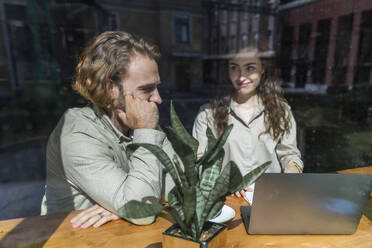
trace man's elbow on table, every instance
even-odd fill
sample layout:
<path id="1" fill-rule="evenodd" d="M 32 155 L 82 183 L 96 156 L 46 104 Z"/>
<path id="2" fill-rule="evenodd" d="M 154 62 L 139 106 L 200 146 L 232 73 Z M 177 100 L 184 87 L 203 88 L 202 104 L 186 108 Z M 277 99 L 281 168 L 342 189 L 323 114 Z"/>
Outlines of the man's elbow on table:
<path id="1" fill-rule="evenodd" d="M 124 218 L 128 221 L 136 225 L 147 225 L 152 224 L 155 220 L 155 216 L 149 216 L 151 217 L 141 218 L 134 219 L 128 218 Z"/>

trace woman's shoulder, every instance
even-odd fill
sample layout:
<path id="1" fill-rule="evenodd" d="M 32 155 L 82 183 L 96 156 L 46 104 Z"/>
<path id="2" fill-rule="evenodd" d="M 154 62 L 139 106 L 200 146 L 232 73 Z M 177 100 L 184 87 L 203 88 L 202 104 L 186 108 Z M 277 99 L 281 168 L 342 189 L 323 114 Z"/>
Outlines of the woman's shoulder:
<path id="1" fill-rule="evenodd" d="M 211 103 L 207 103 L 200 106 L 198 113 L 196 117 L 196 121 L 207 120 L 209 121 L 213 116 L 212 106 Z"/>
<path id="2" fill-rule="evenodd" d="M 287 101 L 283 100 L 282 105 L 285 109 L 287 111 L 285 112 L 291 113 L 292 109 L 291 111 L 291 107 Z"/>
<path id="3" fill-rule="evenodd" d="M 212 110 L 212 104 L 210 103 L 206 103 L 202 105 L 201 105 L 199 109 L 199 113 L 202 112 L 211 112 Z"/>

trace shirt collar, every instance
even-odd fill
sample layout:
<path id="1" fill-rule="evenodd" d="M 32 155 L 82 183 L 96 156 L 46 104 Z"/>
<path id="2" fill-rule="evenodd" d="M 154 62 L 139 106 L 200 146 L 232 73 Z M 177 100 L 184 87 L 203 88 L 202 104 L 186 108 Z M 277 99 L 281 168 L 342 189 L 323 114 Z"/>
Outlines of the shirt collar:
<path id="1" fill-rule="evenodd" d="M 127 142 L 132 140 L 132 138 L 125 135 L 119 130 L 117 129 L 105 111 L 94 103 L 92 107 L 98 119 L 102 122 L 104 126 L 112 131 L 117 139 L 117 141 L 119 144 L 125 142 L 123 141 L 127 141 Z"/>
<path id="2" fill-rule="evenodd" d="M 262 98 L 258 98 L 258 105 L 253 113 L 249 123 L 248 124 L 259 116 L 263 112 L 265 108 L 261 99 Z M 239 111 L 237 111 L 236 107 L 237 103 L 231 97 L 229 113 L 233 112 L 234 114 L 240 118 L 239 115 Z"/>
<path id="3" fill-rule="evenodd" d="M 262 98 L 258 98 L 258 106 L 255 111 L 255 113 L 259 113 L 258 114 L 262 112 L 264 110 L 264 106 L 261 99 Z M 234 98 L 231 98 L 230 105 L 230 111 L 232 111 L 236 112 L 236 107 L 237 103 L 232 99 Z"/>

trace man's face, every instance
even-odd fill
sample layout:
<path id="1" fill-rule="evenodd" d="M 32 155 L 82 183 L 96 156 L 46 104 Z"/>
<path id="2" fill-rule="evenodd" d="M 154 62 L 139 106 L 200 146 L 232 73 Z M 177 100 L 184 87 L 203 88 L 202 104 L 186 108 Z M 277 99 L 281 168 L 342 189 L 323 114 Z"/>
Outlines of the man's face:
<path id="1" fill-rule="evenodd" d="M 152 59 L 148 57 L 141 55 L 136 54 L 132 58 L 127 70 L 126 76 L 122 79 L 120 83 L 123 90 L 119 90 L 117 99 L 114 105 L 115 108 L 125 109 L 124 98 L 125 95 L 131 95 L 135 98 L 161 104 L 162 100 L 159 94 L 157 86 L 160 84 L 160 78 L 157 63 Z"/>

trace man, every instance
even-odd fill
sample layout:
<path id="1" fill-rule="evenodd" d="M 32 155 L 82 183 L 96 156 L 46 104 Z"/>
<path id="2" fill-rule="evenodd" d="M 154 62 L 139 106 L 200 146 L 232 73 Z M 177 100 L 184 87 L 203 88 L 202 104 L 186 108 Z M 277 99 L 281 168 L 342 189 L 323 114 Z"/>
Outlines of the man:
<path id="1" fill-rule="evenodd" d="M 82 54 L 76 69 L 76 75 L 73 88 L 91 103 L 86 107 L 69 109 L 61 119 L 49 138 L 47 149 L 47 171 L 46 190 L 42 201 L 41 210 L 41 215 L 59 212 L 64 212 L 91 207 L 88 214 L 79 217 L 73 225 L 86 227 L 94 223 L 98 225 L 116 218 L 117 210 L 127 202 L 134 199 L 141 200 L 145 197 L 150 196 L 160 197 L 165 185 L 163 184 L 164 178 L 160 163 L 150 152 L 143 148 L 137 149 L 129 160 L 126 156 L 125 151 L 127 145 L 131 143 L 149 143 L 161 146 L 168 152 L 172 152 L 171 146 L 167 140 L 165 133 L 156 129 L 158 125 L 159 115 L 157 105 L 162 102 L 157 86 L 160 82 L 157 61 L 160 55 L 156 46 L 145 40 L 125 32 L 103 32 L 85 50 Z M 131 220 L 134 224 L 149 224 L 154 221 L 154 217 Z"/>

